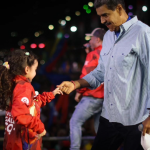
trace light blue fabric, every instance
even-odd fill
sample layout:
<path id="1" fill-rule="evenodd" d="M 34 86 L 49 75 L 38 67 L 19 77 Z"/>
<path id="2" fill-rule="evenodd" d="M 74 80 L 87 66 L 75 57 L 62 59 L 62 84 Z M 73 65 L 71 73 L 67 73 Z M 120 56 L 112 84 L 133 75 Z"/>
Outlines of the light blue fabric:
<path id="1" fill-rule="evenodd" d="M 131 19 L 125 23 L 120 26 L 120 34 L 118 38 L 116 37 L 115 32 L 107 31 L 104 37 L 103 43 L 103 47 L 101 52 L 98 66 L 91 72 L 83 78 L 89 83 L 92 88 L 97 88 L 104 81 L 104 101 L 101 116 L 107 119 L 111 122 L 116 122 L 120 123 L 124 125 L 134 125 L 140 123 L 146 119 L 149 114 L 149 110 L 146 108 L 150 108 L 150 47 L 150 27 L 138 20 L 136 16 Z"/>
<path id="2" fill-rule="evenodd" d="M 86 97 L 84 96 L 81 100 L 76 107 L 76 108 L 71 118 L 70 123 L 70 137 L 71 143 L 70 150 L 80 150 L 81 142 L 82 133 L 81 128 L 85 121 L 95 114 L 94 121 L 95 128 L 96 132 L 97 132 L 99 124 L 99 119 L 101 112 L 103 101 L 103 99 L 101 99 L 90 97 Z"/>

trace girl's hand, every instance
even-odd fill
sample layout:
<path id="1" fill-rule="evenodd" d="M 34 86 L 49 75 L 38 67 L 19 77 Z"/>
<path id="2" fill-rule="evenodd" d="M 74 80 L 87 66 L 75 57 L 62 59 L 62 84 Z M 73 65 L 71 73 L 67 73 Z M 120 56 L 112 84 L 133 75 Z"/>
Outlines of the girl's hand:
<path id="1" fill-rule="evenodd" d="M 63 92 L 58 88 L 57 88 L 52 92 L 54 95 L 55 96 L 57 94 L 62 94 L 63 96 Z"/>
<path id="2" fill-rule="evenodd" d="M 44 128 L 44 130 L 41 134 L 37 134 L 37 138 L 38 140 L 43 136 L 46 134 L 46 130 Z"/>

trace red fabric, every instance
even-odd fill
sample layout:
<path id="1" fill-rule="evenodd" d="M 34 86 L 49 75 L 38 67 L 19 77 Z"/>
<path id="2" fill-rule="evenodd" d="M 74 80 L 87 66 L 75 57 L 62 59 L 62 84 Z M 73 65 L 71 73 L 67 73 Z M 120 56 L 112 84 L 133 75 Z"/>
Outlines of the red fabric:
<path id="1" fill-rule="evenodd" d="M 61 123 L 64 124 L 66 123 L 68 114 L 69 99 L 69 95 L 65 94 L 64 95 L 60 95 L 57 102 L 55 106 L 57 112 L 59 112 L 61 110 L 62 117 L 61 118 Z"/>
<path id="2" fill-rule="evenodd" d="M 82 69 L 82 75 L 81 73 L 80 78 L 82 78 L 86 75 L 92 71 L 97 67 L 99 58 L 100 57 L 100 53 L 102 48 L 101 44 L 100 46 L 94 49 L 94 50 L 87 54 L 86 58 L 85 63 Z M 104 98 L 104 84 L 100 85 L 97 89 L 93 90 L 91 90 L 87 88 L 78 89 L 77 92 L 81 93 L 83 97 L 84 96 L 91 96 L 97 98 Z"/>
<path id="3" fill-rule="evenodd" d="M 23 150 L 23 146 L 22 143 L 25 142 L 32 144 L 32 146 L 30 150 L 36 149 L 37 150 L 41 150 L 41 140 L 37 140 L 36 135 L 41 133 L 43 132 L 45 128 L 43 123 L 41 122 L 40 117 L 40 107 L 46 105 L 46 102 L 50 102 L 54 97 L 53 93 L 51 92 L 45 92 L 40 95 L 40 94 L 36 97 L 34 89 L 29 81 L 25 77 L 21 76 L 15 76 L 17 77 L 13 80 L 16 82 L 16 85 L 13 92 L 12 104 L 10 104 L 10 109 L 6 112 L 5 123 L 5 127 L 4 146 L 3 150 L 14 150 L 18 149 L 19 150 Z M 32 115 L 30 110 L 34 105 L 34 111 L 33 115 Z"/>

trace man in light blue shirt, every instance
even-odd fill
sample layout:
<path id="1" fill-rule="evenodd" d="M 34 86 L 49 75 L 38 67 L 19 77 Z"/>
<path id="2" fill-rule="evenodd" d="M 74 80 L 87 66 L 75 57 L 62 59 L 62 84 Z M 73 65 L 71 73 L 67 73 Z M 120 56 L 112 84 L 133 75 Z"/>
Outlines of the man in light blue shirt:
<path id="1" fill-rule="evenodd" d="M 83 79 L 71 82 L 64 82 L 60 85 L 58 87 L 62 89 L 62 91 L 68 94 L 77 88 L 88 86 L 92 88 L 97 88 L 104 81 L 104 100 L 101 117 L 100 118 L 100 124 L 98 132 L 93 145 L 92 150 L 116 150 L 119 146 L 121 142 L 124 142 L 124 150 L 141 150 L 143 149 L 140 143 L 141 133 L 138 129 L 138 125 L 142 123 L 144 127 L 143 130 L 143 136 L 146 133 L 150 133 L 150 118 L 149 114 L 150 102 L 150 38 L 150 27 L 138 20 L 136 16 L 129 18 L 125 10 L 124 1 L 122 0 L 95 0 L 94 4 L 96 9 L 97 14 L 100 16 L 101 23 L 105 24 L 109 29 L 104 37 L 103 43 L 103 47 L 97 68 L 84 77 Z"/>

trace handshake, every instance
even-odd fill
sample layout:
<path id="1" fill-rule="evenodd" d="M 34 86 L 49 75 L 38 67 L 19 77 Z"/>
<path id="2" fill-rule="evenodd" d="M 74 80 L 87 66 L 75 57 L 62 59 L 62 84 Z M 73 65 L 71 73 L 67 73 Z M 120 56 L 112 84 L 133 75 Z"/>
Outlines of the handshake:
<path id="1" fill-rule="evenodd" d="M 73 91 L 79 88 L 88 87 L 90 87 L 90 85 L 87 81 L 83 79 L 78 79 L 80 80 L 72 81 L 66 81 L 62 82 L 59 86 L 58 84 L 57 87 L 60 91 L 64 93 L 69 94 Z"/>
<path id="2" fill-rule="evenodd" d="M 53 92 L 54 96 L 57 94 L 62 94 L 63 96 L 63 93 L 68 94 L 70 94 L 74 89 L 75 91 L 76 87 L 77 81 L 73 82 L 75 81 L 68 82 L 70 81 L 66 81 L 62 82 L 59 86 L 58 84 L 57 87 Z"/>

